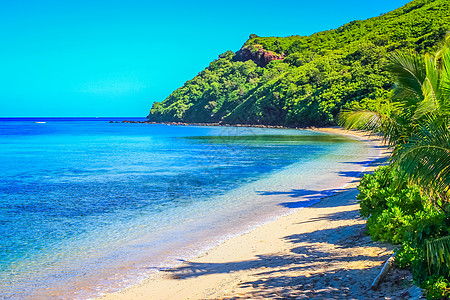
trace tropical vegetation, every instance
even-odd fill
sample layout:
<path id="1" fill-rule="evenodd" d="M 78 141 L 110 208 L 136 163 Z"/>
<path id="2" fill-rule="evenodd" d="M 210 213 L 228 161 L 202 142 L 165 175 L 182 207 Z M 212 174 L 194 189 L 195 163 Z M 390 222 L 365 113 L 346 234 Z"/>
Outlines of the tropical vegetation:
<path id="1" fill-rule="evenodd" d="M 378 169 L 373 175 L 367 175 L 361 181 L 359 198 L 361 206 L 361 215 L 368 218 L 368 231 L 374 239 L 391 241 L 402 245 L 397 260 L 401 267 L 411 267 L 415 280 L 428 290 L 428 298 L 450 297 L 450 35 L 446 40 L 443 48 L 434 55 L 426 54 L 422 56 L 415 53 L 396 53 L 389 57 L 390 63 L 387 68 L 393 75 L 396 83 L 391 100 L 380 104 L 378 111 L 361 110 L 345 111 L 340 114 L 341 123 L 348 128 L 361 129 L 381 134 L 392 150 L 391 162 L 389 166 Z"/>
<path id="2" fill-rule="evenodd" d="M 150 121 L 212 122 L 295 126 L 328 125 L 336 124 L 338 115 L 342 108 L 363 108 L 374 109 L 380 100 L 386 100 L 390 98 L 394 83 L 392 75 L 384 68 L 387 54 L 399 50 L 412 50 L 422 54 L 437 50 L 450 27 L 450 4 L 448 0 L 415 0 L 396 10 L 367 20 L 350 22 L 336 29 L 316 33 L 310 36 L 272 37 L 262 37 L 252 34 L 240 50 L 236 52 L 228 51 L 222 54 L 205 69 L 174 92 L 161 102 L 155 102 L 148 116 Z"/>

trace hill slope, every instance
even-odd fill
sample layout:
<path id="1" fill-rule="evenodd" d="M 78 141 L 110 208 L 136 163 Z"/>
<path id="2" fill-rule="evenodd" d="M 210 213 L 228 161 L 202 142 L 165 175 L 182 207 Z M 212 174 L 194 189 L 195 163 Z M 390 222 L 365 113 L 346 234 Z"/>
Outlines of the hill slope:
<path id="1" fill-rule="evenodd" d="M 415 0 L 400 8 L 381 16 L 362 21 L 354 21 L 333 30 L 320 32 L 309 36 L 273 37 L 259 37 L 252 34 L 241 49 L 235 53 L 228 51 L 222 54 L 205 69 L 174 92 L 163 101 L 154 103 L 148 116 L 149 121 L 218 122 L 233 124 L 259 124 L 297 126 L 334 124 L 341 107 L 372 107 L 376 105 L 374 99 L 387 99 L 393 86 L 390 76 L 383 68 L 388 53 L 393 51 L 411 49 L 422 53 L 435 50 L 450 29 L 450 0 Z"/>

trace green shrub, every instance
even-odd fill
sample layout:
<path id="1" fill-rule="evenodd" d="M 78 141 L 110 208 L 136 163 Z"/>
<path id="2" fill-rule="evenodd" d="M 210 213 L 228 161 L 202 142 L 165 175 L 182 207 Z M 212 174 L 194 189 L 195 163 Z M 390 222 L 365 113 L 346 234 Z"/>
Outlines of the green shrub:
<path id="1" fill-rule="evenodd" d="M 403 239 L 407 230 L 411 229 L 413 222 L 414 224 L 418 213 L 425 210 L 425 206 L 426 200 L 420 194 L 419 188 L 414 185 L 410 185 L 405 182 L 397 171 L 392 169 L 388 166 L 378 168 L 373 174 L 364 175 L 358 188 L 360 193 L 357 197 L 360 204 L 360 212 L 361 216 L 368 218 L 367 225 L 368 233 L 376 240 L 389 241 L 395 243 L 400 243 Z"/>
<path id="2" fill-rule="evenodd" d="M 389 166 L 378 168 L 374 173 L 363 177 L 358 188 L 360 192 L 357 198 L 360 204 L 360 214 L 367 219 L 367 230 L 374 240 L 389 241 L 395 243 L 401 243 L 401 247 L 397 252 L 396 263 L 399 268 L 410 268 L 416 283 L 427 290 L 427 299 L 445 299 L 450 298 L 450 268 L 446 265 L 436 266 L 428 264 L 426 242 L 450 235 L 450 216 L 436 209 L 427 198 L 422 196 L 418 187 L 407 183 L 398 171 Z"/>
<path id="3" fill-rule="evenodd" d="M 450 281 L 442 276 L 436 277 L 438 276 L 432 276 L 425 282 L 424 287 L 427 291 L 426 295 L 428 300 L 429 299 L 449 299 L 450 297 Z"/>
<path id="4" fill-rule="evenodd" d="M 450 270 L 445 266 L 438 268 L 434 266 L 429 266 L 427 262 L 427 255 L 426 242 L 431 240 L 450 235 L 450 224 L 449 217 L 444 214 L 432 209 L 429 207 L 427 212 L 422 212 L 418 213 L 409 231 L 405 233 L 405 237 L 401 247 L 397 254 L 397 260 L 399 260 L 399 265 L 403 267 L 411 267 L 414 279 L 417 283 L 423 286 L 430 276 L 443 276 L 450 279 Z"/>
<path id="5" fill-rule="evenodd" d="M 400 249 L 397 253 L 395 259 L 395 263 L 397 267 L 402 268 L 408 268 L 412 266 L 410 265 L 417 265 L 418 261 L 422 261 L 423 260 L 422 253 L 419 249 L 412 246 L 411 243 L 404 241 L 406 242 L 403 242 Z"/>

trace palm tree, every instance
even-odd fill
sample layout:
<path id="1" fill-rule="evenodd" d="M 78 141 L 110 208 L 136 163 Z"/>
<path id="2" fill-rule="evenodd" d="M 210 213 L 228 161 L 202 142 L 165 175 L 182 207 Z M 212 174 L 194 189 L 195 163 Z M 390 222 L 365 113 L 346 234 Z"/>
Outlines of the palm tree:
<path id="1" fill-rule="evenodd" d="M 391 102 L 378 112 L 368 111 L 343 111 L 340 116 L 340 123 L 349 129 L 362 129 L 367 131 L 381 133 L 384 139 L 393 150 L 391 161 L 393 166 L 402 170 L 408 180 L 419 185 L 423 192 L 427 194 L 440 211 L 448 211 L 450 202 L 450 59 L 450 35 L 446 40 L 444 47 L 434 57 L 428 54 L 422 57 L 414 53 L 398 53 L 391 56 L 388 68 L 394 76 L 396 84 Z"/>
<path id="2" fill-rule="evenodd" d="M 371 132 L 380 132 L 388 146 L 392 148 L 391 165 L 400 169 L 407 180 L 418 185 L 440 212 L 450 213 L 450 36 L 448 36 L 442 49 L 434 57 L 428 54 L 422 57 L 414 53 L 395 54 L 390 57 L 391 63 L 388 68 L 394 76 L 396 84 L 391 102 L 379 111 L 343 111 L 340 116 L 340 123 L 349 129 L 361 129 Z M 426 242 L 427 259 L 430 275 L 433 271 L 442 272 L 448 275 L 450 268 L 450 236 L 430 240 Z"/>

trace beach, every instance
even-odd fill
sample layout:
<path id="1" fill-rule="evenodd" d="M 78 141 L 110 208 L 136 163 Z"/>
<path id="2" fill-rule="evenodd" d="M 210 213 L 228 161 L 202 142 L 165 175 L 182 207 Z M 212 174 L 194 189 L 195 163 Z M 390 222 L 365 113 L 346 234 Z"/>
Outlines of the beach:
<path id="1" fill-rule="evenodd" d="M 356 200 L 358 180 L 353 179 L 348 182 L 343 190 L 334 195 L 326 197 L 314 205 L 299 209 L 293 213 L 279 218 L 242 235 L 228 239 L 217 246 L 192 259 L 181 262 L 178 266 L 158 272 L 138 284 L 125 289 L 119 292 L 106 295 L 100 298 L 104 300 L 121 299 L 203 299 L 272 298 L 276 299 L 289 298 L 382 298 L 382 292 L 374 292 L 369 289 L 372 282 L 393 250 L 392 246 L 371 241 L 370 237 L 365 236 L 365 222 L 358 214 L 359 205 Z M 376 138 L 335 128 L 326 128 L 319 131 L 353 136 L 366 141 L 379 151 L 380 156 L 363 171 L 369 172 L 387 160 L 388 152 Z"/>

